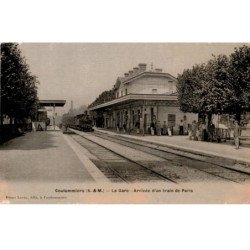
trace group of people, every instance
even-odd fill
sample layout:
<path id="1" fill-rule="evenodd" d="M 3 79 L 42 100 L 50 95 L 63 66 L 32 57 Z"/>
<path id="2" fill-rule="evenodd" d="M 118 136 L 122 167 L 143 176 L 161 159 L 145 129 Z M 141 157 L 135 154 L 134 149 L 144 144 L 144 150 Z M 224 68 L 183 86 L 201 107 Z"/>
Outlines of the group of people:
<path id="1" fill-rule="evenodd" d="M 157 122 L 151 122 L 150 126 L 149 131 L 151 135 L 165 135 L 172 136 L 173 134 L 173 126 L 168 126 L 165 120 L 163 125 L 162 127 L 160 121 L 155 121 Z"/>
<path id="2" fill-rule="evenodd" d="M 197 122 L 195 119 L 192 123 L 193 124 L 187 124 L 181 120 L 179 124 L 179 135 L 188 135 L 190 140 L 205 141 L 211 141 L 209 142 L 215 141 L 220 142 L 221 138 L 221 136 L 216 129 L 214 124 L 212 122 L 210 123 L 201 121 Z M 152 135 L 165 135 L 172 136 L 173 134 L 173 126 L 167 125 L 166 121 L 165 120 L 162 126 L 160 122 L 161 121 L 156 120 L 156 121 L 151 122 L 150 127 L 147 132 Z M 241 130 L 240 126 L 237 121 L 235 121 L 233 131 L 234 140 L 236 148 L 238 149 L 240 144 L 240 140 Z M 137 133 L 140 133 L 140 125 L 139 120 L 135 125 L 135 126 Z M 127 127 L 124 123 L 122 128 L 124 132 L 127 132 Z M 119 133 L 119 124 L 117 124 L 117 130 Z"/>
<path id="3" fill-rule="evenodd" d="M 222 137 L 222 135 L 216 129 L 214 124 L 213 123 L 207 124 L 204 122 L 197 122 L 194 120 L 191 125 L 187 126 L 189 127 L 188 131 L 189 139 L 191 140 L 204 141 L 208 141 L 212 142 L 215 141 L 220 142 Z M 234 127 L 230 130 L 233 132 L 234 142 L 237 150 L 238 149 L 239 149 L 240 142 L 241 128 L 238 122 L 239 121 L 234 121 Z"/>
<path id="4" fill-rule="evenodd" d="M 220 137 L 221 137 L 216 130 L 215 126 L 212 122 L 208 123 L 204 122 L 197 122 L 194 120 L 189 128 L 189 133 L 188 131 L 189 138 L 190 140 L 207 141 L 211 141 L 209 142 L 216 141 L 220 142 Z"/>
<path id="5" fill-rule="evenodd" d="M 152 135 L 167 135 L 172 136 L 173 134 L 173 126 L 167 126 L 166 122 L 165 120 L 163 125 L 162 127 L 160 121 L 153 121 L 155 122 L 151 122 L 150 127 L 147 132 Z M 116 127 L 117 132 L 123 131 L 124 133 L 129 132 L 127 127 L 125 123 L 124 123 L 121 129 L 118 123 Z M 141 132 L 140 127 L 140 123 L 139 121 L 135 123 L 136 134 L 137 132 L 138 134 Z"/>
<path id="6" fill-rule="evenodd" d="M 189 125 L 188 133 L 189 137 L 190 140 L 207 141 L 213 141 L 215 134 L 215 128 L 214 124 L 208 124 L 201 122 L 196 122 L 196 120 L 194 120 L 191 125 Z"/>

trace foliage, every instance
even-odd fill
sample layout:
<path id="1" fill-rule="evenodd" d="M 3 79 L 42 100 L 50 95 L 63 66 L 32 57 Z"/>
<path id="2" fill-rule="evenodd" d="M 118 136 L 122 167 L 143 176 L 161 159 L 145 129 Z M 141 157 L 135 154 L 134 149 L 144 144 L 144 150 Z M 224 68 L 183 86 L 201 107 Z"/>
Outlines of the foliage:
<path id="1" fill-rule="evenodd" d="M 244 111 L 249 110 L 250 84 L 250 48 L 246 46 L 238 48 L 228 57 L 224 55 L 215 56 L 205 64 L 197 65 L 193 66 L 192 69 L 186 69 L 182 74 L 178 75 L 178 82 L 177 86 L 178 94 L 178 98 L 181 110 L 185 112 L 191 112 L 209 115 L 214 114 L 234 114 L 237 120 L 240 120 L 240 116 Z"/>
<path id="2" fill-rule="evenodd" d="M 84 114 L 87 110 L 87 106 L 83 105 L 80 106 L 74 109 L 70 109 L 67 113 L 65 113 L 61 116 L 58 117 L 59 122 L 57 123 L 62 123 L 64 125 L 69 125 L 67 126 L 74 124 L 74 120 L 76 115 Z"/>
<path id="3" fill-rule="evenodd" d="M 86 113 L 87 107 L 88 106 L 82 105 L 74 109 L 69 111 L 72 116 L 77 116 L 75 115 L 83 114 L 85 111 Z"/>
<path id="4" fill-rule="evenodd" d="M 228 109 L 232 113 L 236 114 L 236 119 L 240 121 L 240 116 L 244 110 L 250 110 L 250 47 L 244 45 L 244 46 L 235 49 L 234 53 L 230 54 L 230 64 L 229 69 L 230 77 L 229 81 L 230 83 L 230 87 L 232 94 L 230 97 L 230 103 Z"/>
<path id="5" fill-rule="evenodd" d="M 62 121 L 61 121 L 64 126 L 67 126 L 74 125 L 75 119 L 75 117 L 74 116 L 69 114 L 68 112 L 66 115 L 65 113 L 62 117 Z"/>
<path id="6" fill-rule="evenodd" d="M 206 71 L 205 75 L 206 79 L 203 88 L 203 104 L 202 108 L 206 114 L 220 114 L 226 111 L 228 111 L 227 108 L 230 102 L 230 97 L 232 93 L 229 87 L 228 79 L 229 75 L 228 71 L 229 63 L 228 58 L 224 55 L 220 55 L 208 61 L 206 65 L 205 71 Z"/>
<path id="7" fill-rule="evenodd" d="M 114 89 L 110 89 L 112 90 L 105 91 L 100 94 L 93 103 L 90 104 L 89 107 L 93 107 L 112 100 L 115 99 L 115 91 Z"/>
<path id="8" fill-rule="evenodd" d="M 201 111 L 201 104 L 200 100 L 204 94 L 201 92 L 202 88 L 202 82 L 205 81 L 205 65 L 201 64 L 203 65 L 195 65 L 192 69 L 188 69 L 184 70 L 183 74 L 178 76 L 178 85 L 177 83 L 178 98 L 180 105 L 180 109 L 184 112 L 192 112 L 197 113 Z"/>
<path id="9" fill-rule="evenodd" d="M 21 54 L 18 44 L 10 43 L 2 43 L 1 46 L 1 108 L 2 114 L 6 115 L 12 118 L 22 119 L 29 117 L 34 117 L 36 113 L 38 105 L 37 90 L 37 86 L 38 82 L 37 77 L 31 74 L 29 67 L 24 58 Z"/>

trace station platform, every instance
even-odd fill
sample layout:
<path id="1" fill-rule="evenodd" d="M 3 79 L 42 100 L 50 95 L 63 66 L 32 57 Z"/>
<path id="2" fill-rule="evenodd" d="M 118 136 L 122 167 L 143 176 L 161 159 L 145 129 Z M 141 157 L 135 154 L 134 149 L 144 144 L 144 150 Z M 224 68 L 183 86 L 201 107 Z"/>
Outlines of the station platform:
<path id="1" fill-rule="evenodd" d="M 149 142 L 182 150 L 192 152 L 198 153 L 204 155 L 221 157 L 238 161 L 244 163 L 250 164 L 250 149 L 249 145 L 245 145 L 236 150 L 235 147 L 232 143 L 222 143 L 198 141 L 189 140 L 188 136 L 159 136 L 143 135 L 145 136 L 139 135 L 130 135 L 116 132 L 105 129 L 94 128 L 96 129 L 94 130 L 112 135 L 115 135 L 123 137 L 131 138 L 147 142 Z"/>
<path id="2" fill-rule="evenodd" d="M 40 131 L 38 132 L 29 132 L 22 136 L 13 139 L 1 145 L 0 146 L 0 181 L 7 181 L 38 182 L 44 183 L 47 182 L 82 183 L 87 182 L 106 181 L 106 177 L 101 173 L 85 155 L 85 151 L 81 151 L 81 147 L 68 135 L 64 135 L 61 131 Z"/>
<path id="3" fill-rule="evenodd" d="M 47 125 L 47 131 L 61 131 L 59 127 L 57 126 L 54 127 L 53 125 L 49 125 L 48 127 Z"/>

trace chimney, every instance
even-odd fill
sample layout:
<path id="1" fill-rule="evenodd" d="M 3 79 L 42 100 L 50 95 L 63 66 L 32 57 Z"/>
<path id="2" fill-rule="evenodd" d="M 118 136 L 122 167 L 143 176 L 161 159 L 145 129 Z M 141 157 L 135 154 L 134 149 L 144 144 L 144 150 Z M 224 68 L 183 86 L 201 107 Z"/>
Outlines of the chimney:
<path id="1" fill-rule="evenodd" d="M 137 75 L 139 71 L 139 68 L 138 67 L 134 67 L 133 69 L 134 75 Z"/>
<path id="2" fill-rule="evenodd" d="M 124 76 L 127 77 L 129 76 L 129 73 L 124 73 Z"/>
<path id="3" fill-rule="evenodd" d="M 129 76 L 132 77 L 133 75 L 133 71 L 131 70 L 129 70 Z"/>
<path id="4" fill-rule="evenodd" d="M 160 68 L 155 68 L 155 72 L 160 73 L 162 73 L 162 69 Z"/>
<path id="5" fill-rule="evenodd" d="M 137 66 L 139 66 L 139 73 L 146 71 L 147 64 L 143 63 L 141 63 Z"/>

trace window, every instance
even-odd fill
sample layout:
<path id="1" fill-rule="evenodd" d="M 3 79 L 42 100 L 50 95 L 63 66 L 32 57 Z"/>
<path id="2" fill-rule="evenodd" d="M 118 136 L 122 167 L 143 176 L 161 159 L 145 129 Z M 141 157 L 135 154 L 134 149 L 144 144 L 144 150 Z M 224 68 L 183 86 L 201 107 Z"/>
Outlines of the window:
<path id="1" fill-rule="evenodd" d="M 127 95 L 127 89 L 125 89 L 125 95 Z"/>
<path id="2" fill-rule="evenodd" d="M 121 96 L 123 96 L 123 91 L 121 91 Z"/>
<path id="3" fill-rule="evenodd" d="M 174 114 L 168 114 L 168 126 L 170 126 L 174 127 L 176 123 L 176 115 Z"/>
<path id="4" fill-rule="evenodd" d="M 152 93 L 155 94 L 157 93 L 157 89 L 152 89 Z"/>

